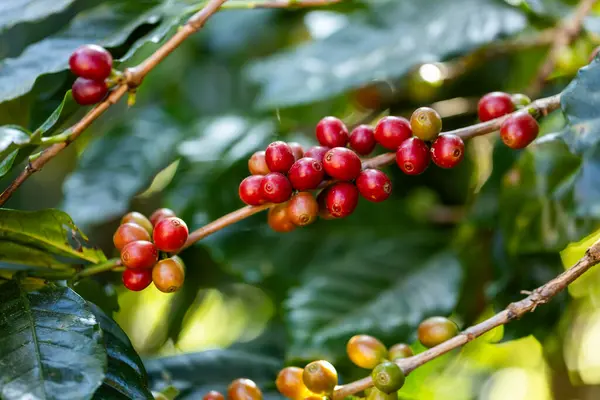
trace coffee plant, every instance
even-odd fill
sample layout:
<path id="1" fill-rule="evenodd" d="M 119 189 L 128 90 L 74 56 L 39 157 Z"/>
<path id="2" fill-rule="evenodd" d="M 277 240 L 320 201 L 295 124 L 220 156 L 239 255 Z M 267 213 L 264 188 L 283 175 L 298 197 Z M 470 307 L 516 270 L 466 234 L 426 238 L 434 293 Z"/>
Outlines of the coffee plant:
<path id="1" fill-rule="evenodd" d="M 600 249 L 600 7 L 595 0 L 255 0 L 64 0 L 10 0 L 0 5 L 0 359 L 0 399 L 73 399 L 334 400 L 599 398 L 595 352 Z"/>

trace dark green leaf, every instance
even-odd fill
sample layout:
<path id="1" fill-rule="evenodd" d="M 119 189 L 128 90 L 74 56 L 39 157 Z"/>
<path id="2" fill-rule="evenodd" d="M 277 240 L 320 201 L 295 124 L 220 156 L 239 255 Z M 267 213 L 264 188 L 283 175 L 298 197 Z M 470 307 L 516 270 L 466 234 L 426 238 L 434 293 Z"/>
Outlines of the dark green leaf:
<path id="1" fill-rule="evenodd" d="M 2 367 L 0 371 L 0 396 L 4 399 L 22 400 L 26 398 L 37 399 L 90 399 L 95 391 L 101 384 L 107 364 L 106 354 L 102 342 L 101 330 L 94 315 L 85 301 L 69 288 L 47 287 L 38 291 L 28 293 L 14 280 L 0 286 L 0 335 L 3 339 L 0 348 Z"/>
<path id="2" fill-rule="evenodd" d="M 102 385 L 94 395 L 94 399 L 102 400 L 109 399 L 114 400 L 121 399 L 125 400 L 130 399 L 154 399 L 148 388 L 147 375 L 143 364 L 139 356 L 135 351 L 129 339 L 119 326 L 98 307 L 92 303 L 88 303 L 91 309 L 99 323 L 103 333 L 104 343 L 108 357 L 108 367 L 104 381 Z"/>
<path id="3" fill-rule="evenodd" d="M 0 32 L 1 32 L 19 23 L 36 21 L 44 18 L 52 14 L 58 13 L 64 10 L 77 0 L 13 0 L 0 3 Z"/>
<path id="4" fill-rule="evenodd" d="M 86 300 L 100 308 L 109 316 L 114 312 L 119 311 L 118 297 L 114 286 L 109 283 L 103 283 L 92 278 L 80 280 L 74 284 L 73 289 Z"/>
<path id="5" fill-rule="evenodd" d="M 36 129 L 33 135 L 46 136 L 52 136 L 52 134 L 57 129 L 67 120 L 79 110 L 79 106 L 75 102 L 72 96 L 71 89 L 64 96 L 62 101 L 59 105 L 40 127 Z"/>
<path id="6" fill-rule="evenodd" d="M 492 41 L 501 36 L 515 33 L 523 29 L 527 20 L 519 10 L 497 0 L 423 0 L 418 2 L 410 1 L 387 2 L 372 8 L 372 14 L 367 16 L 360 14 L 350 20 L 345 27 L 323 40 L 307 44 L 293 50 L 284 52 L 252 65 L 249 74 L 264 86 L 259 105 L 264 107 L 279 107 L 311 102 L 328 98 L 369 82 L 398 78 L 420 63 L 434 62 L 471 51 Z"/>
<path id="7" fill-rule="evenodd" d="M 84 240 L 86 239 L 82 232 L 77 228 L 69 216 L 60 210 L 46 210 L 31 212 L 4 209 L 0 209 L 0 237 L 2 241 L 14 242 L 38 250 L 42 250 L 54 255 L 83 260 L 93 263 L 98 263 L 107 260 L 101 250 L 85 246 Z"/>

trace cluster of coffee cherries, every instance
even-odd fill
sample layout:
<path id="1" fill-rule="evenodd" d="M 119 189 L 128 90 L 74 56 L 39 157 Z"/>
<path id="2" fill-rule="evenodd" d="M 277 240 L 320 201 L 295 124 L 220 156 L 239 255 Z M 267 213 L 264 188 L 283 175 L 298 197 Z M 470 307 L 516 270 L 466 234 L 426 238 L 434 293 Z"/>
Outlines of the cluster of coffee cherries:
<path id="1" fill-rule="evenodd" d="M 89 44 L 77 48 L 72 54 L 69 59 L 69 65 L 72 72 L 78 76 L 72 86 L 72 95 L 75 101 L 81 105 L 90 105 L 95 104 L 104 99 L 109 89 L 106 80 L 111 75 L 112 71 L 113 60 L 111 54 L 105 49 L 97 45 Z"/>
<path id="2" fill-rule="evenodd" d="M 168 257 L 168 253 L 178 252 L 186 243 L 188 236 L 188 229 L 184 221 L 177 217 L 173 211 L 164 207 L 155 211 L 149 218 L 138 212 L 130 212 L 123 217 L 120 225 L 113 237 L 114 246 L 121 252 L 121 264 L 127 268 L 123 273 L 122 278 L 125 287 L 133 291 L 141 291 L 147 287 L 153 282 L 158 290 L 167 293 L 175 292 L 182 286 L 185 278 L 185 267 L 181 259 L 177 256 Z"/>

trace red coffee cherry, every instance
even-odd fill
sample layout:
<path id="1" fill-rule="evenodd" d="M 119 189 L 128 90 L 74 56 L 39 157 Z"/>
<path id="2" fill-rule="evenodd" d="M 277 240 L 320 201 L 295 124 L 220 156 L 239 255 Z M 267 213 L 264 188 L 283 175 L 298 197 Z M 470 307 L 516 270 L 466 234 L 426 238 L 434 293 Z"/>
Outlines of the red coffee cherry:
<path id="1" fill-rule="evenodd" d="M 513 149 L 522 149 L 535 140 L 539 132 L 539 126 L 534 117 L 525 111 L 519 112 L 507 118 L 501 126 L 500 135 L 503 142 L 509 147 Z"/>
<path id="2" fill-rule="evenodd" d="M 356 185 L 361 195 L 366 199 L 373 202 L 381 202 L 385 200 L 390 196 L 392 189 L 392 184 L 390 178 L 382 171 L 375 169 L 366 169 L 361 172 L 356 180 Z"/>
<path id="3" fill-rule="evenodd" d="M 144 289 L 149 286 L 152 281 L 152 269 L 125 269 L 122 275 L 122 282 L 126 288 L 132 291 L 140 291 Z"/>
<path id="4" fill-rule="evenodd" d="M 305 226 L 315 222 L 319 213 L 319 206 L 314 196 L 309 192 L 299 192 L 288 202 L 288 213 L 293 224 L 297 226 Z"/>
<path id="5" fill-rule="evenodd" d="M 175 252 L 181 249 L 187 240 L 189 232 L 186 224 L 182 219 L 175 217 L 169 217 L 171 218 L 166 218 L 157 223 L 154 229 L 153 238 L 154 243 L 159 250 L 166 252 Z"/>
<path id="6" fill-rule="evenodd" d="M 280 203 L 269 209 L 267 219 L 268 224 L 273 230 L 277 232 L 284 233 L 292 231 L 296 229 L 296 225 L 292 222 L 288 210 L 288 203 Z"/>
<path id="7" fill-rule="evenodd" d="M 430 161 L 430 152 L 428 146 L 420 139 L 414 137 L 405 141 L 396 152 L 396 161 L 401 170 L 408 175 L 417 175 L 422 173 L 427 167 Z"/>
<path id="8" fill-rule="evenodd" d="M 127 223 L 120 225 L 113 236 L 113 243 L 118 250 L 124 249 L 122 248 L 129 243 L 139 240 L 150 241 L 151 239 L 149 233 L 142 227 L 134 223 Z"/>
<path id="9" fill-rule="evenodd" d="M 123 216 L 121 220 L 121 224 L 130 223 L 134 223 L 141 226 L 148 231 L 151 236 L 153 230 L 153 226 L 149 219 L 142 214 L 134 211 L 127 214 Z"/>
<path id="10" fill-rule="evenodd" d="M 225 400 L 224 396 L 220 392 L 212 390 L 203 396 L 203 400 Z"/>
<path id="11" fill-rule="evenodd" d="M 266 201 L 274 203 L 282 203 L 288 200 L 292 193 L 292 185 L 285 175 L 277 172 L 273 172 L 264 176 L 261 185 L 261 195 Z"/>
<path id="12" fill-rule="evenodd" d="M 326 201 L 327 195 L 331 187 L 331 186 L 328 187 L 320 191 L 317 197 L 317 202 L 319 206 L 319 217 L 326 220 L 331 220 L 336 218 L 328 212 Z"/>
<path id="13" fill-rule="evenodd" d="M 293 164 L 288 173 L 288 177 L 294 189 L 303 191 L 304 190 L 309 190 L 317 188 L 324 178 L 325 176 L 325 172 L 322 163 L 313 158 L 305 157 L 298 160 Z"/>
<path id="14" fill-rule="evenodd" d="M 340 119 L 329 116 L 322 119 L 316 126 L 316 138 L 321 145 L 332 148 L 335 147 L 345 147 L 348 141 L 348 131 L 344 123 Z"/>
<path id="15" fill-rule="evenodd" d="M 478 103 L 478 114 L 480 121 L 485 122 L 508 114 L 514 111 L 515 107 L 509 94 L 502 92 L 492 92 L 483 96 Z"/>
<path id="16" fill-rule="evenodd" d="M 176 215 L 174 211 L 170 209 L 166 208 L 159 208 L 152 213 L 150 217 L 150 221 L 153 226 L 156 226 L 157 223 L 166 218 L 175 217 Z"/>
<path id="17" fill-rule="evenodd" d="M 341 218 L 349 216 L 355 209 L 358 203 L 358 190 L 354 184 L 347 182 L 337 182 L 329 187 L 326 193 L 325 202 L 329 214 L 335 218 Z"/>
<path id="18" fill-rule="evenodd" d="M 108 88 L 105 83 L 82 78 L 77 78 L 72 86 L 72 96 L 79 105 L 92 105 L 102 101 L 108 92 Z"/>
<path id="19" fill-rule="evenodd" d="M 267 165 L 265 155 L 265 151 L 257 151 L 252 155 L 248 161 L 248 169 L 252 175 L 267 175 L 270 171 Z"/>
<path id="20" fill-rule="evenodd" d="M 296 161 L 303 157 L 304 153 L 304 151 L 303 146 L 296 142 L 289 142 L 288 144 L 292 150 L 294 157 Z"/>
<path id="21" fill-rule="evenodd" d="M 101 82 L 108 78 L 111 73 L 113 60 L 111 54 L 105 49 L 99 46 L 91 44 L 84 45 L 76 49 L 69 58 L 69 65 L 72 72 L 79 77 Z"/>
<path id="22" fill-rule="evenodd" d="M 154 244 L 148 241 L 139 240 L 129 243 L 122 249 L 121 256 L 121 261 L 124 266 L 131 269 L 150 269 L 158 262 L 158 249 Z"/>
<path id="23" fill-rule="evenodd" d="M 464 158 L 464 143 L 460 137 L 452 134 L 443 134 L 436 139 L 431 148 L 431 158 L 435 164 L 442 168 L 453 168 Z"/>
<path id="24" fill-rule="evenodd" d="M 253 175 L 244 179 L 240 184 L 238 193 L 240 198 L 245 204 L 253 206 L 257 206 L 262 204 L 266 202 L 262 196 L 261 187 L 263 179 L 263 176 L 259 175 Z"/>
<path id="25" fill-rule="evenodd" d="M 262 400 L 262 392 L 252 380 L 248 379 L 241 378 L 233 381 L 228 387 L 227 396 L 229 400 Z"/>
<path id="26" fill-rule="evenodd" d="M 313 158 L 317 160 L 322 163 L 325 155 L 330 149 L 329 147 L 321 146 L 313 146 L 306 151 L 304 155 L 305 158 Z"/>
<path id="27" fill-rule="evenodd" d="M 362 164 L 360 158 L 351 150 L 344 147 L 337 147 L 328 151 L 325 155 L 323 165 L 326 173 L 330 176 L 335 179 L 347 181 L 354 180 L 359 174 L 362 168 Z"/>
<path id="28" fill-rule="evenodd" d="M 159 291 L 166 293 L 173 293 L 180 289 L 184 282 L 185 278 L 185 271 L 183 263 L 172 258 L 168 258 L 159 261 L 152 269 L 152 280 Z"/>
<path id="29" fill-rule="evenodd" d="M 367 155 L 371 153 L 374 149 L 377 143 L 375 139 L 374 130 L 373 128 L 367 125 L 359 125 L 351 132 L 349 140 L 350 146 L 355 152 L 361 155 Z"/>
<path id="30" fill-rule="evenodd" d="M 412 137 L 412 130 L 409 121 L 405 118 L 393 116 L 388 116 L 381 119 L 376 126 L 374 135 L 377 142 L 387 149 L 396 151 L 404 141 Z"/>
<path id="31" fill-rule="evenodd" d="M 291 147 L 286 143 L 281 141 L 277 141 L 268 145 L 268 146 L 265 152 L 265 160 L 270 171 L 275 172 L 287 173 L 288 171 L 295 161 L 294 154 Z"/>

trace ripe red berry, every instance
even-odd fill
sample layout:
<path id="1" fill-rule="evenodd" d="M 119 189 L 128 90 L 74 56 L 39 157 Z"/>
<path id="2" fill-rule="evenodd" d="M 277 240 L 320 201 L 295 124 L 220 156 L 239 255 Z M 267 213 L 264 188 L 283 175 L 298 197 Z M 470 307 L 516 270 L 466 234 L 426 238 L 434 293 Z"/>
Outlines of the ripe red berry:
<path id="1" fill-rule="evenodd" d="M 152 281 L 152 269 L 132 269 L 126 268 L 122 275 L 122 282 L 126 288 L 132 291 L 140 291 L 144 289 L 149 286 Z"/>
<path id="2" fill-rule="evenodd" d="M 328 188 L 325 199 L 326 206 L 329 214 L 335 218 L 342 218 L 351 214 L 355 209 L 358 203 L 358 190 L 354 184 L 347 182 L 337 182 Z"/>
<path id="3" fill-rule="evenodd" d="M 183 263 L 179 259 L 168 258 L 159 261 L 152 269 L 152 280 L 159 291 L 166 293 L 173 293 L 180 289 L 184 282 L 185 278 L 185 271 Z"/>
<path id="4" fill-rule="evenodd" d="M 291 198 L 288 204 L 288 212 L 291 222 L 297 226 L 306 226 L 316 221 L 319 211 L 319 206 L 313 194 L 309 192 L 300 192 Z"/>
<path id="5" fill-rule="evenodd" d="M 326 173 L 333 178 L 346 181 L 354 180 L 359 174 L 362 168 L 362 164 L 360 159 L 355 152 L 344 147 L 337 147 L 328 151 L 325 155 L 323 165 Z"/>
<path id="6" fill-rule="evenodd" d="M 82 78 L 77 78 L 72 86 L 72 95 L 75 101 L 80 105 L 91 105 L 102 101 L 108 92 L 108 88 L 105 83 Z"/>
<path id="7" fill-rule="evenodd" d="M 316 127 L 316 138 L 321 145 L 332 148 L 335 147 L 344 147 L 348 142 L 348 131 L 344 123 L 340 119 L 330 116 L 328 116 L 320 120 Z"/>
<path id="8" fill-rule="evenodd" d="M 159 208 L 152 213 L 150 217 L 150 221 L 153 226 L 156 226 L 157 223 L 166 218 L 173 217 L 177 216 L 176 215 L 174 211 L 170 209 L 166 208 Z"/>
<path id="9" fill-rule="evenodd" d="M 241 200 L 248 205 L 257 206 L 265 203 L 265 199 L 262 196 L 261 189 L 261 185 L 263 180 L 263 176 L 259 175 L 253 175 L 244 179 L 240 184 L 238 193 Z"/>
<path id="10" fill-rule="evenodd" d="M 322 190 L 321 190 L 317 196 L 317 202 L 319 206 L 319 217 L 326 220 L 336 219 L 333 215 L 332 216 L 327 208 L 326 200 L 327 196 L 327 194 L 331 188 L 330 186 L 326 188 Z"/>
<path id="11" fill-rule="evenodd" d="M 148 241 L 139 240 L 139 241 L 130 242 L 122 249 L 121 258 L 122 263 L 125 267 L 133 269 L 150 269 L 158 262 L 158 249 L 154 244 Z"/>
<path id="12" fill-rule="evenodd" d="M 213 391 L 210 391 L 204 395 L 202 400 L 225 400 L 224 396 L 220 392 L 212 390 Z"/>
<path id="13" fill-rule="evenodd" d="M 174 252 L 180 250 L 187 240 L 189 234 L 187 225 L 182 219 L 175 217 L 169 217 L 171 218 L 166 218 L 157 223 L 154 229 L 153 238 L 154 243 L 159 250 L 166 252 Z"/>
<path id="14" fill-rule="evenodd" d="M 139 240 L 150 241 L 150 235 L 144 228 L 137 224 L 133 223 L 127 223 L 120 225 L 113 236 L 113 242 L 116 248 L 119 250 L 123 249 L 128 243 Z"/>
<path id="15" fill-rule="evenodd" d="M 427 167 L 430 161 L 430 152 L 428 146 L 420 139 L 414 137 L 405 141 L 396 152 L 396 161 L 401 170 L 408 175 L 417 175 L 423 172 Z"/>
<path id="16" fill-rule="evenodd" d="M 141 226 L 148 231 L 151 236 L 153 230 L 153 226 L 149 219 L 142 214 L 134 211 L 127 214 L 123 216 L 121 220 L 121 224 L 130 223 L 128 222 L 134 223 Z"/>
<path id="17" fill-rule="evenodd" d="M 315 189 L 325 177 L 325 172 L 322 163 L 313 158 L 305 157 L 295 162 L 290 169 L 288 173 L 288 177 L 294 189 L 299 190 L 308 190 Z"/>
<path id="18" fill-rule="evenodd" d="M 249 379 L 242 378 L 234 380 L 228 387 L 227 395 L 228 399 L 233 400 L 262 400 L 263 396 L 261 390 L 257 387 L 256 383 Z"/>
<path id="19" fill-rule="evenodd" d="M 252 155 L 248 161 L 248 169 L 252 175 L 267 175 L 270 171 L 267 165 L 265 155 L 265 151 L 257 151 Z"/>
<path id="20" fill-rule="evenodd" d="M 361 155 L 367 155 L 371 153 L 374 149 L 377 143 L 375 139 L 374 130 L 373 128 L 367 125 L 359 125 L 351 132 L 349 140 L 351 148 L 357 153 Z"/>
<path id="21" fill-rule="evenodd" d="M 436 139 L 431 148 L 431 156 L 434 163 L 440 167 L 445 168 L 451 168 L 456 166 L 464 158 L 464 143 L 460 137 L 452 134 L 443 134 Z"/>
<path id="22" fill-rule="evenodd" d="M 292 150 L 294 157 L 296 161 L 303 157 L 304 153 L 304 151 L 303 146 L 296 142 L 289 142 L 288 144 Z"/>
<path id="23" fill-rule="evenodd" d="M 539 125 L 533 116 L 526 112 L 518 112 L 505 120 L 501 126 L 500 135 L 503 142 L 509 147 L 513 149 L 523 149 L 533 141 L 537 136 L 539 132 Z"/>
<path id="24" fill-rule="evenodd" d="M 261 185 L 261 195 L 266 201 L 274 203 L 281 203 L 287 201 L 290 197 L 292 193 L 292 185 L 286 176 L 277 172 L 273 172 L 264 176 Z"/>
<path id="25" fill-rule="evenodd" d="M 387 149 L 396 151 L 404 141 L 412 137 L 412 130 L 409 121 L 405 118 L 393 116 L 388 116 L 381 119 L 376 126 L 374 135 L 377 142 Z"/>
<path id="26" fill-rule="evenodd" d="M 265 152 L 265 160 L 270 171 L 275 172 L 287 173 L 288 171 L 295 161 L 294 155 L 291 147 L 286 143 L 281 141 L 277 141 L 268 145 L 268 146 Z"/>
<path id="27" fill-rule="evenodd" d="M 366 169 L 361 172 L 356 180 L 356 185 L 361 195 L 366 199 L 373 202 L 380 202 L 385 200 L 390 196 L 392 189 L 391 179 L 382 171 L 375 169 Z"/>
<path id="28" fill-rule="evenodd" d="M 296 229 L 296 225 L 292 222 L 288 210 L 288 203 L 281 203 L 283 204 L 278 204 L 273 207 L 269 209 L 267 219 L 268 225 L 276 232 L 284 233 L 292 231 Z"/>
<path id="29" fill-rule="evenodd" d="M 515 107 L 509 94 L 502 92 L 492 92 L 483 96 L 478 103 L 478 113 L 479 119 L 483 122 L 498 118 L 514 111 Z"/>
<path id="30" fill-rule="evenodd" d="M 100 82 L 108 78 L 111 72 L 113 60 L 111 55 L 105 48 L 92 44 L 84 45 L 76 49 L 69 58 L 69 63 L 71 71 L 76 75 L 80 77 Z"/>
<path id="31" fill-rule="evenodd" d="M 321 146 L 313 146 L 308 149 L 304 154 L 305 159 L 306 158 L 313 158 L 317 160 L 322 163 L 325 155 L 330 149 L 329 147 Z"/>

